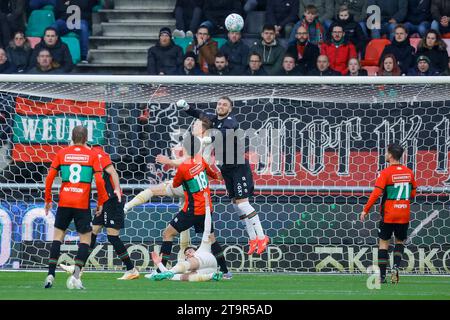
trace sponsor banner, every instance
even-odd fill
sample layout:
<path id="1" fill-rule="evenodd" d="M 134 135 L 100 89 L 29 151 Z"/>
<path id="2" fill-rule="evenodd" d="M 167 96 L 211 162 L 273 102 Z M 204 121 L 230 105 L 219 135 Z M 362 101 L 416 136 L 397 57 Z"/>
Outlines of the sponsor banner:
<path id="1" fill-rule="evenodd" d="M 104 133 L 106 129 L 106 111 L 104 102 L 83 102 L 57 99 L 44 102 L 17 97 L 15 101 L 16 110 L 13 123 L 13 140 L 14 146 L 12 152 L 13 159 L 17 161 L 30 162 L 51 162 L 56 152 L 61 148 L 70 142 L 72 129 L 78 125 L 85 125 L 88 129 L 88 143 L 92 145 L 104 145 Z"/>

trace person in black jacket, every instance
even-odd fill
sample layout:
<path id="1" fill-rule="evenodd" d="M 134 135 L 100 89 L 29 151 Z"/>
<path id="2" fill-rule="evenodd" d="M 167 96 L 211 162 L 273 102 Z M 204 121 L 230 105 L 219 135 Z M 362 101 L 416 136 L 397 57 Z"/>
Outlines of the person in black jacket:
<path id="1" fill-rule="evenodd" d="M 318 56 L 320 55 L 320 50 L 318 46 L 310 42 L 309 41 L 309 35 L 308 31 L 304 26 L 300 26 L 297 30 L 296 35 L 297 40 L 295 44 L 290 44 L 286 52 L 286 53 L 296 58 L 296 64 L 299 68 L 302 74 L 307 74 L 314 69 L 315 69 Z"/>
<path id="2" fill-rule="evenodd" d="M 424 37 L 426 32 L 431 26 L 431 0 L 408 0 L 408 12 L 404 24 L 407 29 L 409 34 L 419 33 L 420 37 Z"/>
<path id="3" fill-rule="evenodd" d="M 243 73 L 247 65 L 249 52 L 249 47 L 241 39 L 241 32 L 233 32 L 228 32 L 228 41 L 218 50 L 223 54 L 228 57 L 228 61 L 230 69 L 235 75 L 239 75 Z"/>
<path id="4" fill-rule="evenodd" d="M 45 48 L 43 48 L 39 50 L 37 57 L 37 62 L 35 66 L 26 72 L 29 74 L 60 74 L 63 72 L 60 68 L 58 63 L 54 61 L 52 56 L 49 50 Z"/>
<path id="5" fill-rule="evenodd" d="M 449 56 L 447 67 L 444 72 L 443 72 L 439 75 L 444 76 L 450 76 L 450 58 Z"/>
<path id="6" fill-rule="evenodd" d="M 62 73 L 70 73 L 74 67 L 73 62 L 71 54 L 66 44 L 61 41 L 58 34 L 56 29 L 51 27 L 47 27 L 44 32 L 44 36 L 41 42 L 37 44 L 33 51 L 28 66 L 29 69 L 33 68 L 36 64 L 37 60 L 37 56 L 40 50 L 45 48 L 49 50 L 53 59 L 53 61 L 57 62 L 60 66 Z"/>
<path id="7" fill-rule="evenodd" d="M 27 7 L 27 0 L 0 0 L 0 12 L 4 14 L 4 16 L 0 18 L 0 21 L 6 21 L 9 26 L 10 32 L 11 32 L 8 36 L 8 42 L 11 36 L 11 33 L 21 30 L 25 30 L 26 17 Z"/>
<path id="8" fill-rule="evenodd" d="M 447 67 L 448 58 L 447 45 L 441 38 L 440 34 L 432 29 L 427 31 L 423 39 L 419 43 L 417 50 L 416 57 L 422 55 L 426 56 L 430 59 L 432 67 L 441 73 L 445 71 Z"/>
<path id="9" fill-rule="evenodd" d="M 21 73 L 27 70 L 29 61 L 31 56 L 32 52 L 31 46 L 28 40 L 22 31 L 17 31 L 14 36 L 6 50 L 7 54 L 8 60 L 16 66 L 17 66 L 18 72 Z"/>
<path id="10" fill-rule="evenodd" d="M 302 75 L 300 69 L 296 64 L 295 61 L 296 63 L 295 57 L 289 54 L 285 54 L 284 58 L 283 59 L 282 68 L 277 75 L 284 76 L 298 76 Z"/>
<path id="11" fill-rule="evenodd" d="M 426 56 L 422 55 L 417 58 L 417 62 L 415 67 L 409 70 L 407 75 L 410 76 L 438 76 L 439 72 L 432 67 L 430 59 Z"/>
<path id="12" fill-rule="evenodd" d="M 268 0 L 266 10 L 266 19 L 265 23 L 275 25 L 276 32 L 277 36 L 285 35 L 284 37 L 288 38 L 294 25 L 299 19 L 298 15 L 299 11 L 299 0 Z"/>
<path id="13" fill-rule="evenodd" d="M 406 74 L 411 67 L 414 63 L 415 48 L 410 45 L 410 43 L 406 28 L 400 24 L 395 27 L 395 36 L 391 44 L 386 46 L 383 51 L 380 57 L 380 63 L 383 59 L 384 55 L 390 53 L 394 54 L 402 73 Z"/>
<path id="14" fill-rule="evenodd" d="M 55 11 L 56 13 L 56 20 L 52 27 L 56 29 L 60 35 L 64 35 L 70 32 L 76 32 L 80 37 L 81 63 L 88 63 L 89 35 L 89 22 L 91 14 L 91 6 L 89 0 L 57 0 Z M 71 6 L 77 5 L 81 11 L 81 19 L 78 25 L 72 17 L 73 12 L 67 13 L 67 9 Z"/>
<path id="15" fill-rule="evenodd" d="M 202 15 L 202 9 L 204 0 L 177 0 L 175 6 L 174 13 L 176 21 L 176 28 L 173 32 L 173 36 L 181 38 L 188 37 L 193 37 L 193 34 L 197 29 L 200 23 Z"/>
<path id="16" fill-rule="evenodd" d="M 341 73 L 332 69 L 329 67 L 330 65 L 328 56 L 324 55 L 320 55 L 317 59 L 316 68 L 311 71 L 310 71 L 308 75 L 313 76 L 341 76 Z"/>
<path id="17" fill-rule="evenodd" d="M 0 74 L 10 74 L 18 72 L 16 66 L 9 61 L 8 62 L 6 51 L 2 48 L 0 48 Z"/>
<path id="18" fill-rule="evenodd" d="M 243 75 L 252 76 L 263 76 L 268 75 L 266 71 L 264 69 L 262 65 L 262 58 L 260 54 L 255 52 L 252 52 L 249 57 L 249 61 L 248 66 L 244 72 Z"/>
<path id="19" fill-rule="evenodd" d="M 357 52 L 364 56 L 364 53 L 367 42 L 367 38 L 360 24 L 354 20 L 353 16 L 349 12 L 348 5 L 343 5 L 339 7 L 339 10 L 334 22 L 330 27 L 329 32 L 328 39 L 331 39 L 331 31 L 335 24 L 342 26 L 345 33 L 345 39 L 354 45 L 357 50 Z"/>
<path id="20" fill-rule="evenodd" d="M 222 53 L 218 52 L 215 56 L 215 62 L 213 66 L 212 66 L 210 70 L 209 75 L 221 75 L 219 76 L 231 75 L 233 74 L 229 67 L 228 60 L 226 56 Z"/>
<path id="21" fill-rule="evenodd" d="M 178 75 L 203 75 L 203 72 L 201 71 L 199 66 L 197 62 L 197 58 L 194 52 L 190 51 L 185 54 L 183 60 L 183 65 L 180 67 Z"/>
<path id="22" fill-rule="evenodd" d="M 225 20 L 228 15 L 232 13 L 236 13 L 241 15 L 242 11 L 241 0 L 205 0 L 203 7 L 203 14 L 207 21 L 202 22 L 200 26 L 206 26 L 210 31 L 211 35 L 225 34 L 226 30 L 224 24 Z"/>
<path id="23" fill-rule="evenodd" d="M 147 73 L 150 75 L 176 75 L 183 62 L 183 55 L 182 48 L 175 44 L 172 40 L 172 35 L 170 29 L 166 27 L 160 28 L 159 36 L 159 40 L 157 44 L 152 47 L 148 49 L 147 66 Z"/>

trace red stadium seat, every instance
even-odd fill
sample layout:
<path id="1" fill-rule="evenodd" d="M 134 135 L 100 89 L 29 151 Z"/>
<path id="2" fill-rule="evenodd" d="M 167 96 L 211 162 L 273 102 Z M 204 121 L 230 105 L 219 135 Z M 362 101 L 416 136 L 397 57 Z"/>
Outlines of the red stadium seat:
<path id="1" fill-rule="evenodd" d="M 413 46 L 416 50 L 417 52 L 417 49 L 418 45 L 421 40 L 421 38 L 410 38 L 410 45 Z"/>
<path id="2" fill-rule="evenodd" d="M 442 37 L 444 39 L 450 39 L 450 33 L 445 33 L 447 34 L 443 34 Z"/>
<path id="3" fill-rule="evenodd" d="M 377 66 L 364 66 L 363 69 L 364 69 L 368 72 L 368 76 L 375 76 L 377 73 L 379 69 L 379 67 Z"/>
<path id="4" fill-rule="evenodd" d="M 380 57 L 383 51 L 385 46 L 389 45 L 391 43 L 390 40 L 386 39 L 372 39 L 368 44 L 366 48 L 365 58 L 361 61 L 361 65 L 364 66 L 378 66 Z"/>
<path id="5" fill-rule="evenodd" d="M 40 43 L 41 39 L 40 37 L 27 37 L 28 41 L 29 40 L 31 47 L 31 48 L 35 49 L 34 48 L 38 43 Z"/>

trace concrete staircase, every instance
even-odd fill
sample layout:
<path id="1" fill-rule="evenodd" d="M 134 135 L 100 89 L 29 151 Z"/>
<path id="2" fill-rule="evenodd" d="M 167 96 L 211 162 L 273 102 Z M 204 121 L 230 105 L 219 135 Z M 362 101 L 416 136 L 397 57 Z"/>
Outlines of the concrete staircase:
<path id="1" fill-rule="evenodd" d="M 146 74 L 147 50 L 157 42 L 160 28 L 167 25 L 172 31 L 175 27 L 175 20 L 172 13 L 175 5 L 175 0 L 114 0 L 114 9 L 104 9 L 99 11 L 97 15 L 93 17 L 93 34 L 90 38 L 89 64 L 78 64 L 75 72 L 80 73 L 103 74 Z"/>

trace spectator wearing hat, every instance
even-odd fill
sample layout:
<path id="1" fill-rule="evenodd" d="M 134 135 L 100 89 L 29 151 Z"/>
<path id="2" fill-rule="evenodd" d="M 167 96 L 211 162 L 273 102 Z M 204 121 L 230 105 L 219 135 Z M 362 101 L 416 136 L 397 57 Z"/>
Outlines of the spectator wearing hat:
<path id="1" fill-rule="evenodd" d="M 430 60 L 433 68 L 439 72 L 443 72 L 447 67 L 448 59 L 447 44 L 442 40 L 440 34 L 436 31 L 430 28 L 426 33 L 423 39 L 419 43 L 416 56 L 424 55 L 428 57 Z"/>
<path id="2" fill-rule="evenodd" d="M 184 56 L 182 65 L 179 69 L 178 75 L 203 75 L 203 73 L 200 69 L 197 62 L 197 58 L 195 54 L 191 51 L 192 52 L 187 52 Z"/>
<path id="3" fill-rule="evenodd" d="M 439 75 L 439 72 L 432 67 L 430 59 L 426 56 L 422 55 L 418 57 L 416 61 L 417 61 L 416 66 L 408 71 L 408 76 L 435 76 Z"/>
<path id="4" fill-rule="evenodd" d="M 198 29 L 194 38 L 194 43 L 188 46 L 186 50 L 188 52 L 192 51 L 197 58 L 197 62 L 199 63 L 200 69 L 204 74 L 209 74 L 209 67 L 214 65 L 215 60 L 215 56 L 219 51 L 217 42 L 211 39 L 210 35 L 209 30 L 206 26 L 200 26 Z"/>
<path id="5" fill-rule="evenodd" d="M 176 75 L 183 61 L 183 55 L 182 48 L 175 44 L 172 40 L 172 34 L 170 28 L 164 27 L 160 29 L 158 42 L 154 46 L 150 47 L 148 51 L 147 62 L 147 73 L 150 75 Z"/>

